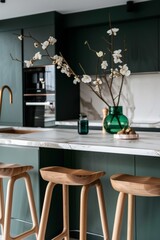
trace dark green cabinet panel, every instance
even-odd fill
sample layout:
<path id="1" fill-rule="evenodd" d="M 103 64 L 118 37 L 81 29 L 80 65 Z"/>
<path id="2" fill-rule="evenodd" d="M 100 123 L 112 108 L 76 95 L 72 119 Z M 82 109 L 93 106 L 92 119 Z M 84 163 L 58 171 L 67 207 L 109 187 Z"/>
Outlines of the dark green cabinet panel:
<path id="1" fill-rule="evenodd" d="M 10 54 L 15 57 L 19 58 L 20 61 L 22 58 L 21 46 L 21 42 L 17 40 L 17 37 L 15 37 L 14 33 L 19 34 L 22 32 L 19 30 L 13 30 L 11 31 L 6 31 L 0 32 L 0 55 L 2 56 L 0 62 L 0 89 L 3 85 L 7 85 L 12 89 L 13 95 L 13 104 L 9 104 L 9 93 L 7 89 L 4 90 L 3 95 L 2 109 L 0 119 L 0 124 L 3 125 L 17 125 L 21 126 L 22 124 L 22 70 L 22 66 L 20 62 L 14 61 L 11 58 Z"/>
<path id="2" fill-rule="evenodd" d="M 160 198 L 158 197 L 137 197 L 136 200 L 136 215 L 135 213 L 136 221 L 136 234 L 137 240 L 148 240 L 152 239 L 157 240 L 159 239 L 160 231 L 159 225 L 160 207 Z M 155 157 L 144 157 L 136 156 L 136 175 L 149 176 L 160 177 L 160 163 L 159 158 Z"/>
<path id="3" fill-rule="evenodd" d="M 127 48 L 126 61 L 127 65 L 128 65 L 131 72 L 147 72 L 158 71 L 158 61 L 159 57 L 158 50 L 158 20 L 157 18 L 153 19 L 149 19 L 142 19 L 138 20 L 119 23 L 115 24 L 119 29 L 119 33 L 118 34 L 120 37 L 122 47 L 122 41 L 125 40 L 125 47 Z"/>
<path id="4" fill-rule="evenodd" d="M 131 72 L 143 72 L 158 71 L 158 61 L 159 57 L 158 52 L 158 19 L 141 19 L 133 21 L 115 22 L 112 25 L 112 27 L 120 28 L 115 39 L 115 50 L 127 48 L 127 52 L 125 58 L 124 63 L 127 63 Z M 87 74 L 95 75 L 97 72 L 97 57 L 95 52 L 89 50 L 87 46 L 83 43 L 87 40 L 89 43 L 91 48 L 97 52 L 101 50 L 106 53 L 106 58 L 109 64 L 109 69 L 111 68 L 110 61 L 110 54 L 108 50 L 108 45 L 104 38 L 109 40 L 107 32 L 109 25 L 106 21 L 106 25 L 99 25 L 87 26 L 76 28 L 71 28 L 66 30 L 67 44 L 67 54 L 69 61 L 78 74 L 83 74 L 83 72 L 79 65 L 80 62 Z"/>
<path id="5" fill-rule="evenodd" d="M 85 43 L 87 40 L 90 45 L 91 48 L 98 52 L 103 51 L 108 54 L 107 45 L 103 38 L 105 37 L 106 39 L 106 31 L 108 30 L 107 26 L 101 26 L 97 25 L 99 26 L 93 26 L 67 29 L 66 32 L 66 37 L 67 41 L 64 43 L 67 43 L 66 48 L 67 61 L 68 61 L 72 68 L 76 73 L 80 75 L 84 74 L 84 73 L 79 64 L 80 63 L 86 74 L 89 74 L 96 75 L 97 67 L 97 59 L 98 59 L 95 53 L 95 52 L 89 50 L 86 44 Z M 108 56 L 107 59 L 108 61 Z"/>

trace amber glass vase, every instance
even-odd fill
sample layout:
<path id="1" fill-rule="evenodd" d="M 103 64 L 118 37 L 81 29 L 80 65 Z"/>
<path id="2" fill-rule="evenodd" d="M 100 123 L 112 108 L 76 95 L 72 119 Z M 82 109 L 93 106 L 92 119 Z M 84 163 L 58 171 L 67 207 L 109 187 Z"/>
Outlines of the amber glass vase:
<path id="1" fill-rule="evenodd" d="M 123 114 L 123 110 L 122 106 L 110 106 L 109 109 L 109 113 L 104 120 L 104 128 L 108 133 L 115 134 L 122 129 L 126 127 L 127 128 L 129 123 L 128 120 L 128 118 L 124 115 Z"/>

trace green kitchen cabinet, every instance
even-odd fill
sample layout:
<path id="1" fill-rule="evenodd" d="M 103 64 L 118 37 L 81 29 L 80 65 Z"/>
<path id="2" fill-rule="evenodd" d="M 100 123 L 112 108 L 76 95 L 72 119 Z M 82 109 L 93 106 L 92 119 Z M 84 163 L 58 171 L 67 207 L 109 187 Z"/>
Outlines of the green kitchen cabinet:
<path id="1" fill-rule="evenodd" d="M 158 65 L 159 63 L 158 43 L 158 36 L 159 32 L 158 25 L 158 18 L 148 18 L 146 19 L 140 19 L 132 21 L 122 22 L 115 24 L 119 29 L 119 30 L 118 34 L 119 38 L 117 36 L 118 42 L 118 44 L 122 46 L 121 49 L 127 49 L 125 56 L 123 53 L 124 59 L 124 63 L 128 63 L 127 64 L 132 73 L 138 72 L 136 73 L 145 72 L 150 72 L 159 71 Z M 115 49 L 119 49 L 118 47 Z M 115 46 L 116 48 L 116 43 Z"/>
<path id="2" fill-rule="evenodd" d="M 5 31 L 0 30 L 0 55 L 2 56 L 0 62 L 0 88 L 2 88 L 2 86 L 7 85 L 11 88 L 13 95 L 13 102 L 14 103 L 10 104 L 10 98 L 9 94 L 8 89 L 4 89 L 3 93 L 2 102 L 2 106 L 0 116 L 0 124 L 3 125 L 15 125 L 22 126 L 23 122 L 22 113 L 23 109 L 22 98 L 22 65 L 21 63 L 17 61 L 13 61 L 11 58 L 10 53 L 14 57 L 18 57 L 21 62 L 22 58 L 21 45 L 21 42 L 17 40 L 15 33 L 20 35 L 21 31 L 22 30 L 13 29 L 15 30 Z"/>
<path id="3" fill-rule="evenodd" d="M 119 28 L 119 30 L 114 38 L 114 50 L 122 49 L 122 59 L 124 64 L 127 64 L 132 73 L 139 72 L 150 72 L 159 71 L 159 65 L 158 38 L 159 34 L 158 23 L 158 18 L 149 18 L 145 19 L 138 19 L 127 21 L 119 21 L 111 23 L 113 28 Z M 109 71 L 112 67 L 111 62 L 111 55 L 109 51 L 110 45 L 108 44 L 110 40 L 109 36 L 106 31 L 110 29 L 108 21 L 106 23 L 90 25 L 86 25 L 78 27 L 71 27 L 66 29 L 66 45 L 67 43 L 66 51 L 67 59 L 77 74 L 81 75 L 85 72 L 86 74 L 95 75 L 97 74 L 97 70 L 98 58 L 94 52 L 104 51 L 105 55 L 104 59 L 106 59 L 108 63 L 108 67 Z M 85 43 L 87 40 L 92 50 L 91 51 Z M 123 52 L 124 49 L 127 49 L 127 51 Z M 82 68 L 80 67 L 79 63 L 81 64 Z"/>
<path id="4" fill-rule="evenodd" d="M 9 163 L 13 163 L 25 165 L 31 165 L 35 168 L 29 172 L 31 178 L 36 206 L 37 213 L 38 215 L 38 220 L 40 216 L 40 204 L 39 197 L 40 193 L 39 174 L 39 152 L 38 148 L 26 147 L 12 147 L 0 146 L 0 162 Z M 25 189 L 24 180 L 20 179 L 15 182 L 12 210 L 11 232 L 13 236 L 22 232 L 30 228 L 31 226 L 31 217 L 29 212 L 29 208 L 26 191 Z M 4 192 L 6 195 L 6 186 L 8 179 L 4 179 Z M 33 236 L 29 238 L 27 238 L 33 240 L 36 238 Z"/>
<path id="5" fill-rule="evenodd" d="M 136 200 L 135 224 L 137 240 L 148 240 L 152 239 L 157 240 L 159 239 L 160 231 L 159 226 L 160 206 L 160 198 L 158 197 L 137 197 Z M 135 160 L 136 162 L 136 175 L 145 176 L 147 176 L 160 177 L 160 165 L 159 158 L 155 157 L 148 157 L 136 156 Z"/>

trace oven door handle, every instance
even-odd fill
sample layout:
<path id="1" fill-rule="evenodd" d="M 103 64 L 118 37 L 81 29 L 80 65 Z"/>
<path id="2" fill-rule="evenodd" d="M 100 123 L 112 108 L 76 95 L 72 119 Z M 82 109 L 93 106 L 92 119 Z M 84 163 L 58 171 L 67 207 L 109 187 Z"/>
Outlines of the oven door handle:
<path id="1" fill-rule="evenodd" d="M 53 105 L 53 103 L 48 101 L 46 102 L 26 102 L 25 104 L 28 106 L 48 106 Z"/>

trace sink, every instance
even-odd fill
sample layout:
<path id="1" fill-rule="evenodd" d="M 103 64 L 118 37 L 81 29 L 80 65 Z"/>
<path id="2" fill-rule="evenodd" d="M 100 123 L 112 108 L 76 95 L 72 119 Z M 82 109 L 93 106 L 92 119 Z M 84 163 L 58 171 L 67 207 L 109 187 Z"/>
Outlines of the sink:
<path id="1" fill-rule="evenodd" d="M 9 128 L 0 128 L 0 133 L 6 134 L 4 133 L 9 134 L 25 134 L 29 133 L 40 132 L 38 130 L 26 129 L 12 128 L 13 127 Z"/>

